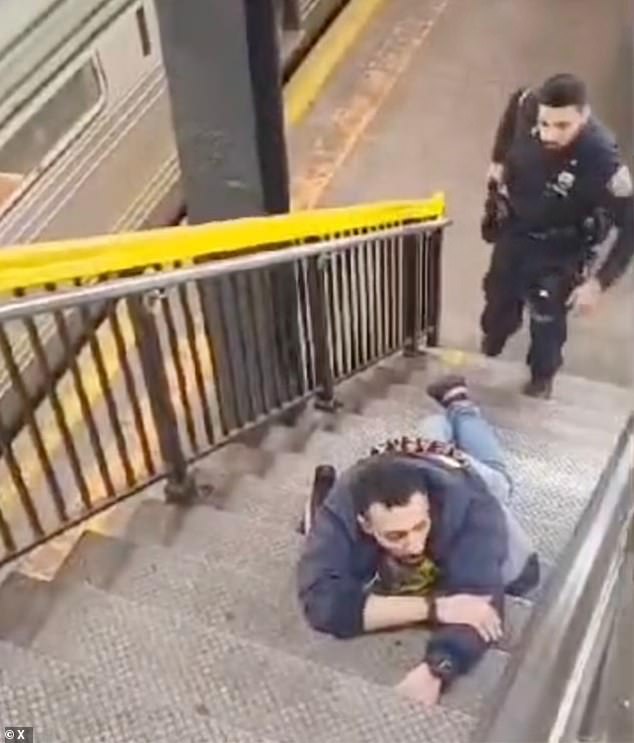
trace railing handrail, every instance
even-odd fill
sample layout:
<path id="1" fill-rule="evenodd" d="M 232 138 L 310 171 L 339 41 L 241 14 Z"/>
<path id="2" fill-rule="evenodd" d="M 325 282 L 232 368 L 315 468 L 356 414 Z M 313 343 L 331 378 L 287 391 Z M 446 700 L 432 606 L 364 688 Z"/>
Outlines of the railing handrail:
<path id="1" fill-rule="evenodd" d="M 261 249 L 268 250 L 300 241 L 325 240 L 338 235 L 360 232 L 375 233 L 398 224 L 439 220 L 445 216 L 446 206 L 443 194 L 437 193 L 427 200 L 377 203 L 351 207 L 298 212 L 280 215 L 220 221 L 202 225 L 173 227 L 116 235 L 108 235 L 30 245 L 7 246 L 0 249 L 0 294 L 53 284 L 96 278 L 104 275 L 179 263 L 189 263 L 212 256 L 222 257 L 250 253 Z"/>
<path id="2" fill-rule="evenodd" d="M 447 219 L 420 219 L 410 212 L 376 230 L 361 226 L 320 239 L 319 235 L 258 251 L 256 242 L 248 254 L 212 255 L 212 259 L 165 265 L 155 258 L 148 270 L 127 271 L 76 284 L 47 285 L 38 277 L 38 291 L 29 291 L 0 307 L 0 356 L 9 379 L 13 419 L 0 415 L 0 457 L 11 498 L 0 504 L 0 548 L 10 560 L 98 512 L 104 502 L 113 504 L 163 476 L 167 500 L 186 504 L 199 495 L 198 482 L 190 468 L 191 463 L 240 435 L 303 406 L 311 398 L 319 410 L 337 409 L 335 383 L 402 349 L 411 351 L 437 342 L 439 320 L 442 240 Z M 13 344 L 19 331 L 24 330 L 33 356 L 25 367 L 16 360 Z M 43 495 L 54 516 L 45 523 L 30 491 Z M 206 475 L 206 485 L 214 485 L 213 466 Z M 38 314 L 45 314 L 52 322 L 39 322 Z M 48 326 L 56 331 L 44 338 Z"/>
<path id="3" fill-rule="evenodd" d="M 360 242 L 360 235 L 297 246 L 288 247 L 278 251 L 268 251 L 221 259 L 188 267 L 142 275 L 114 279 L 76 289 L 60 290 L 25 297 L 0 304 L 0 322 L 83 306 L 98 301 L 103 301 L 175 287 L 188 282 L 220 277 L 227 274 L 254 270 L 291 262 L 324 254 L 329 254 L 347 250 Z M 380 230 L 364 237 L 368 240 L 379 240 L 441 229 L 449 224 L 449 220 L 442 218 Z"/>
<path id="4" fill-rule="evenodd" d="M 592 626 L 596 630 L 601 621 L 598 614 L 606 609 L 606 592 L 614 588 L 609 582 L 620 557 L 620 543 L 632 514 L 631 480 L 634 457 L 634 415 L 630 414 L 576 529 L 533 612 L 525 631 L 521 646 L 515 651 L 499 684 L 499 694 L 494 695 L 495 702 L 476 730 L 472 740 L 493 743 L 529 743 L 533 741 L 561 741 L 579 686 L 583 670 L 579 667 L 595 638 L 589 636 Z M 601 648 L 592 649 L 595 661 L 601 656 Z"/>

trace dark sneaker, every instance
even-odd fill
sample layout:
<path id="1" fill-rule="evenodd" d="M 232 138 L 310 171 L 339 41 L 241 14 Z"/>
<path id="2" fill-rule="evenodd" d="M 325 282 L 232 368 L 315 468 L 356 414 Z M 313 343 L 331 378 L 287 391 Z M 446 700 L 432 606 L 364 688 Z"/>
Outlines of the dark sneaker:
<path id="1" fill-rule="evenodd" d="M 315 470 L 313 485 L 311 492 L 306 504 L 303 518 L 299 528 L 300 533 L 307 534 L 311 528 L 318 510 L 322 505 L 333 486 L 336 480 L 336 472 L 335 468 L 329 465 L 319 465 Z"/>
<path id="2" fill-rule="evenodd" d="M 498 340 L 490 336 L 484 335 L 481 341 L 481 352 L 488 357 L 497 357 L 502 353 L 505 343 Z"/>
<path id="3" fill-rule="evenodd" d="M 447 375 L 430 384 L 427 388 L 427 393 L 440 404 L 446 407 L 455 402 L 468 400 L 469 396 L 465 378 L 460 375 Z"/>
<path id="4" fill-rule="evenodd" d="M 523 394 L 533 398 L 548 399 L 552 396 L 553 378 L 531 378 L 524 386 L 522 389 Z"/>

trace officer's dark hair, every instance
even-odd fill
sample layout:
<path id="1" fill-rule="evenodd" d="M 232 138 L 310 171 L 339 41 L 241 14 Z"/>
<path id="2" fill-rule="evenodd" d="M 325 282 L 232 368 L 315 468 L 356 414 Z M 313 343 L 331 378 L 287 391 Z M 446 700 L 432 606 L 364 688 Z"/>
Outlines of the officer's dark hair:
<path id="1" fill-rule="evenodd" d="M 540 104 L 550 107 L 559 108 L 570 106 L 574 106 L 581 110 L 588 102 L 586 85 L 581 79 L 574 75 L 569 73 L 561 73 L 548 78 L 537 92 L 537 98 Z"/>
<path id="2" fill-rule="evenodd" d="M 419 469 L 389 453 L 374 456 L 358 464 L 351 474 L 349 484 L 355 513 L 359 515 L 365 515 L 373 504 L 378 503 L 390 508 L 406 505 L 414 493 L 421 493 L 426 494 L 425 474 Z"/>

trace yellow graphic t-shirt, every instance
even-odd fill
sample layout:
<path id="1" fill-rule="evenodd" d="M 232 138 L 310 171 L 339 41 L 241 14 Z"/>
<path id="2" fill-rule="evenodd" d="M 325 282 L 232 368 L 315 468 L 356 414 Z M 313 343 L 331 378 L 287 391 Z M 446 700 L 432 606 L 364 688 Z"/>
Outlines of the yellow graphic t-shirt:
<path id="1" fill-rule="evenodd" d="M 392 558 L 384 556 L 379 565 L 376 581 L 373 586 L 373 590 L 384 595 L 396 595 L 425 596 L 429 595 L 439 579 L 439 569 L 432 560 L 426 557 L 419 563 L 415 565 L 409 565 L 398 562 Z"/>

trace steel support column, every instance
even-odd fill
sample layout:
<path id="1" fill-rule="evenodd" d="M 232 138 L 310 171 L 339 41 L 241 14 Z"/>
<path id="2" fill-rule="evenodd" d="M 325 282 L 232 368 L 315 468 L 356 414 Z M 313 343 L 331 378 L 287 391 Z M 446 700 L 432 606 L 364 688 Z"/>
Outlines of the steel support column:
<path id="1" fill-rule="evenodd" d="M 193 224 L 215 220 L 289 211 L 289 180 L 284 128 L 281 69 L 274 0 L 155 0 L 189 222 Z M 250 404 L 247 396 L 250 374 L 244 354 L 244 347 L 254 342 L 255 329 L 239 315 L 238 286 L 231 277 L 200 286 L 206 330 L 213 347 L 224 428 L 228 432 L 250 417 Z M 262 316 L 282 317 L 291 326 L 285 329 L 286 348 L 282 351 L 273 341 L 281 334 L 278 326 L 269 328 L 271 352 L 280 371 L 288 375 L 288 339 L 299 354 L 296 283 L 293 268 L 281 267 L 271 271 L 262 299 L 270 308 L 262 307 Z M 269 312 L 274 301 L 278 312 Z"/>

